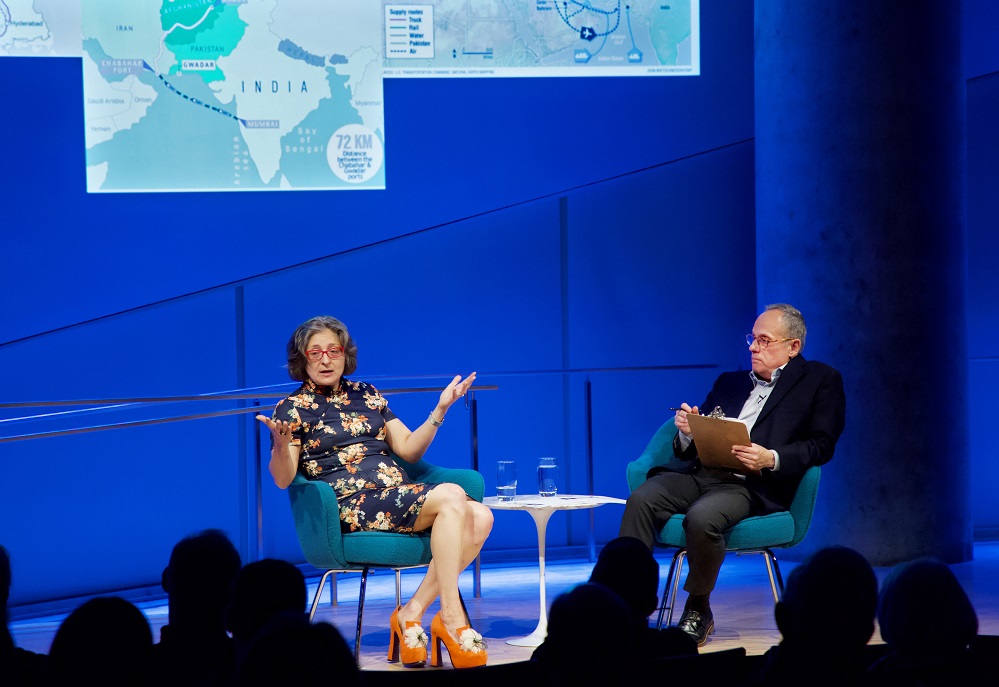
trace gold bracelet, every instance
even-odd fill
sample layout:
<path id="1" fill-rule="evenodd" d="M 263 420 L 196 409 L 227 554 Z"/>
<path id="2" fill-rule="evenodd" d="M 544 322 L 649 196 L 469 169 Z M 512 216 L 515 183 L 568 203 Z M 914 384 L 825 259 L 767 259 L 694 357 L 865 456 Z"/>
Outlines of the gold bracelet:
<path id="1" fill-rule="evenodd" d="M 433 415 L 433 411 L 432 410 L 428 417 L 429 422 L 435 427 L 439 427 L 443 424 L 444 420 L 443 418 L 439 421 L 436 420 Z"/>

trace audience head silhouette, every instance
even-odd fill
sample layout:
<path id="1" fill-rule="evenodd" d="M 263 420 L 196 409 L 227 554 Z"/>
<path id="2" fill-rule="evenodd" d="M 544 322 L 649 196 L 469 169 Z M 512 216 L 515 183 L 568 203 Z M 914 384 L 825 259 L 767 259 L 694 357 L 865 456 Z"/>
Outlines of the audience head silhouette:
<path id="1" fill-rule="evenodd" d="M 7 607 L 12 580 L 12 574 L 9 553 L 3 546 L 0 546 L 0 616 L 5 622 L 7 618 Z"/>
<path id="2" fill-rule="evenodd" d="M 970 600 L 951 569 L 939 560 L 922 558 L 895 567 L 885 580 L 879 600 L 878 619 L 882 638 L 900 657 L 910 663 L 923 663 L 937 656 L 952 656 L 968 648 L 978 631 L 978 618 Z M 926 622 L 926 607 L 929 600 L 933 602 L 934 622 Z"/>
<path id="3" fill-rule="evenodd" d="M 615 593 L 630 610 L 639 653 L 648 658 L 694 654 L 698 653 L 697 643 L 689 634 L 674 626 L 658 630 L 649 626 L 649 617 L 658 607 L 659 566 L 650 549 L 638 538 L 622 536 L 608 542 L 600 552 L 588 582 L 602 585 Z"/>
<path id="4" fill-rule="evenodd" d="M 799 564 L 789 575 L 782 600 L 775 606 L 775 617 L 784 642 L 803 647 L 812 647 L 827 655 L 861 651 L 873 634 L 878 595 L 878 585 L 876 575 L 867 560 L 855 550 L 842 546 L 832 546 L 816 551 Z"/>
<path id="5" fill-rule="evenodd" d="M 12 581 L 12 577 L 9 554 L 6 548 L 0 545 L 0 599 L 5 605 L 9 599 L 9 592 Z"/>
<path id="6" fill-rule="evenodd" d="M 217 529 L 208 529 L 180 540 L 173 548 L 168 565 L 162 573 L 162 585 L 168 596 L 168 610 L 171 632 L 196 628 L 198 632 L 213 632 L 224 633 L 224 616 L 232 583 L 241 566 L 241 561 L 238 551 L 224 532 Z"/>
<path id="7" fill-rule="evenodd" d="M 611 590 L 600 584 L 587 582 L 561 594 L 552 602 L 548 617 L 547 636 L 534 655 L 555 684 L 587 684 L 610 679 L 635 664 L 636 655 L 635 628 L 631 611 L 623 600 Z"/>
<path id="8" fill-rule="evenodd" d="M 235 665 L 235 641 L 227 635 L 225 614 L 233 581 L 241 566 L 239 553 L 223 530 L 208 529 L 182 539 L 173 547 L 169 561 L 162 575 L 162 585 L 168 596 L 168 623 L 160 629 L 160 641 L 153 648 L 154 672 L 158 685 L 220 684 L 229 680 Z"/>
<path id="9" fill-rule="evenodd" d="M 0 655 L 2 655 L 5 649 L 12 647 L 13 643 L 9 636 L 8 625 L 8 611 L 7 607 L 12 581 L 12 576 L 10 560 L 8 551 L 2 546 L 0 546 Z"/>
<path id="10" fill-rule="evenodd" d="M 781 643 L 766 652 L 754 684 L 778 687 L 808 684 L 822 687 L 866 684 L 868 660 L 865 650 L 874 630 L 877 601 L 877 578 L 869 562 L 855 550 L 841 546 L 831 546 L 817 551 L 805 558 L 788 576 L 782 599 L 775 606 L 775 619 L 782 638 Z"/>
<path id="11" fill-rule="evenodd" d="M 361 677 L 350 648 L 338 630 L 331 624 L 324 622 L 310 622 L 307 615 L 297 612 L 278 614 L 265 625 L 251 642 L 236 670 L 233 686 L 238 687 L 271 687 L 275 685 L 294 685 L 323 684 L 332 681 L 344 684 L 357 684 Z"/>
<path id="12" fill-rule="evenodd" d="M 234 640 L 241 645 L 246 645 L 272 619 L 279 615 L 305 614 L 307 602 L 307 590 L 304 575 L 297 567 L 286 561 L 278 559 L 264 559 L 246 564 L 237 574 L 226 613 L 226 624 Z"/>
<path id="13" fill-rule="evenodd" d="M 4 547 L 0 545 L 0 685 L 23 686 L 40 685 L 47 668 L 48 658 L 46 654 L 25 650 L 16 646 L 8 624 L 8 605 L 12 580 L 12 571 L 9 553 Z"/>
<path id="14" fill-rule="evenodd" d="M 79 606 L 63 620 L 54 637 L 49 653 L 49 683 L 54 687 L 58 685 L 85 684 L 134 687 L 150 684 L 149 660 L 153 642 L 151 628 L 146 618 L 136 606 L 120 597 L 109 596 L 92 598 Z"/>
<path id="15" fill-rule="evenodd" d="M 659 565 L 649 548 L 638 538 L 623 536 L 610 541 L 602 548 L 588 581 L 603 585 L 617 594 L 627 605 L 635 616 L 645 622 L 658 605 Z"/>

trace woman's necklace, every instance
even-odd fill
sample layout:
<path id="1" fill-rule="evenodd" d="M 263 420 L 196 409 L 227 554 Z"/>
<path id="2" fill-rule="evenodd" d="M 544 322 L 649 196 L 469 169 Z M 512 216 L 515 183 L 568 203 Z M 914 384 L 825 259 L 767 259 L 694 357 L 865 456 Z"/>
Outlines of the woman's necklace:
<path id="1" fill-rule="evenodd" d="M 339 405 L 341 401 L 341 395 L 343 392 L 342 377 L 338 382 L 336 388 L 330 387 L 330 393 L 327 397 L 327 404 L 317 423 L 317 426 L 322 425 L 328 410 L 335 404 Z M 318 386 L 316 390 L 320 390 Z"/>
<path id="2" fill-rule="evenodd" d="M 327 398 L 327 404 L 316 423 L 313 424 L 309 434 L 310 438 L 325 426 L 324 422 L 326 415 L 330 408 L 340 403 L 343 390 L 342 378 L 338 381 L 337 388 L 330 387 L 330 393 L 328 396 L 322 392 L 322 387 L 316 384 L 316 391 Z M 304 451 L 303 459 L 308 461 L 309 457 L 308 442 L 303 441 Z"/>

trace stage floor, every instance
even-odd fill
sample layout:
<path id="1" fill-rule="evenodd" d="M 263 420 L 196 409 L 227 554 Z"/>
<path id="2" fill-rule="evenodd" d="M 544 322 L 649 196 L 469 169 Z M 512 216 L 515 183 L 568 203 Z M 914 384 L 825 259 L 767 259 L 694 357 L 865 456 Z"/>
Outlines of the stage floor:
<path id="1" fill-rule="evenodd" d="M 481 598 L 474 598 L 471 568 L 461 575 L 462 593 L 475 628 L 488 640 L 490 663 L 505 663 L 530 659 L 533 649 L 508 645 L 506 640 L 531 634 L 539 618 L 538 568 L 536 564 L 483 566 L 481 573 Z M 742 647 L 751 655 L 761 654 L 781 640 L 773 618 L 773 601 L 762 556 L 728 556 L 711 602 L 716 622 L 716 631 L 701 651 L 706 652 Z M 981 634 L 999 635 L 999 542 L 976 544 L 973 561 L 951 566 L 977 609 Z M 397 670 L 403 667 L 385 662 L 389 637 L 388 618 L 394 606 L 395 578 L 390 572 L 369 575 L 362 636 L 361 668 L 367 670 Z M 327 590 L 315 618 L 335 624 L 353 648 L 359 575 L 340 575 L 337 606 L 330 606 Z M 11 628 L 16 646 L 46 654 L 63 615 L 12 621 Z M 549 604 L 560 593 L 587 580 L 593 565 L 591 561 L 546 561 L 547 599 Z M 159 628 L 167 622 L 167 607 L 164 601 L 139 604 L 153 628 L 154 638 L 159 639 Z M 406 571 L 402 577 L 403 599 L 413 592 L 420 578 L 420 571 Z M 664 551 L 657 553 L 663 580 L 668 570 L 669 559 Z M 781 566 L 785 580 L 795 563 L 784 561 Z M 318 582 L 318 577 L 308 580 L 310 600 Z M 889 569 L 877 568 L 879 579 L 883 579 Z M 877 631 L 871 643 L 882 642 Z M 424 619 L 429 626 L 430 614 Z"/>

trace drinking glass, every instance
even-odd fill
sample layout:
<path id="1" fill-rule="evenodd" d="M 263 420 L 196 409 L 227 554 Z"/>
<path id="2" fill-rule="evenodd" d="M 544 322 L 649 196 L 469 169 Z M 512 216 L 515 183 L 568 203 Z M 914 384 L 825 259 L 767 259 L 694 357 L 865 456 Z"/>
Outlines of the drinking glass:
<path id="1" fill-rule="evenodd" d="M 514 500 L 516 494 L 517 480 L 516 462 L 508 460 L 502 460 L 497 462 L 497 495 L 499 501 L 510 501 Z"/>
<path id="2" fill-rule="evenodd" d="M 556 480 L 557 462 L 555 457 L 540 457 L 538 465 L 538 481 L 539 495 L 549 497 L 557 494 L 557 485 Z"/>

